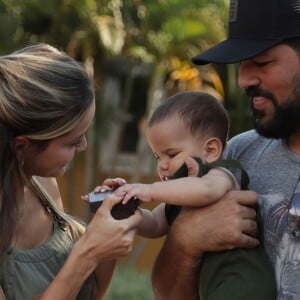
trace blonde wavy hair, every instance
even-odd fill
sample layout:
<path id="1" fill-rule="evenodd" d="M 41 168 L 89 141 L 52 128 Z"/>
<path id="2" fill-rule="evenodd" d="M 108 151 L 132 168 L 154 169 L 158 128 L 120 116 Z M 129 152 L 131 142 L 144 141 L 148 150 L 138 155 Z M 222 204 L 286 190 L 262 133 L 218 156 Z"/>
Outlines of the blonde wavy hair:
<path id="1" fill-rule="evenodd" d="M 73 59 L 61 51 L 47 44 L 36 44 L 24 48 L 11 54 L 0 57 L 0 185 L 0 268 L 4 257 L 10 245 L 15 228 L 18 208 L 18 201 L 22 199 L 25 184 L 32 189 L 39 199 L 55 214 L 65 222 L 69 228 L 73 238 L 77 239 L 83 232 L 83 226 L 73 218 L 60 209 L 34 177 L 29 182 L 24 177 L 15 153 L 11 146 L 14 138 L 19 135 L 27 137 L 40 147 L 41 151 L 46 148 L 50 140 L 63 135 L 72 130 L 81 120 L 94 99 L 94 91 L 92 81 L 89 77 L 83 65 Z"/>

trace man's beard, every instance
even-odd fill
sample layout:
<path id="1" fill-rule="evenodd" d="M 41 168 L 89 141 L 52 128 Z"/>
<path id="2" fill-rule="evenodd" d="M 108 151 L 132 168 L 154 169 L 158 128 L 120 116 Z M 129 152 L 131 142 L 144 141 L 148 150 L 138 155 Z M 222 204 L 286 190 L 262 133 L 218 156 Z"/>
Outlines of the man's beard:
<path id="1" fill-rule="evenodd" d="M 256 131 L 261 135 L 268 138 L 272 138 L 279 139 L 281 138 L 286 139 L 290 137 L 294 133 L 300 129 L 300 89 L 295 89 L 293 95 L 287 99 L 280 105 L 274 96 L 270 93 L 257 87 L 249 87 L 246 91 L 247 95 L 252 98 L 258 96 L 262 96 L 267 98 L 273 103 L 274 107 L 274 114 L 272 118 L 268 121 L 264 122 L 262 120 L 265 115 L 264 111 L 255 109 L 253 106 L 253 100 L 251 100 L 251 108 L 253 112 L 253 125 Z M 300 77 L 295 83 L 295 87 L 300 86 Z M 299 85 L 296 85 L 298 81 Z"/>

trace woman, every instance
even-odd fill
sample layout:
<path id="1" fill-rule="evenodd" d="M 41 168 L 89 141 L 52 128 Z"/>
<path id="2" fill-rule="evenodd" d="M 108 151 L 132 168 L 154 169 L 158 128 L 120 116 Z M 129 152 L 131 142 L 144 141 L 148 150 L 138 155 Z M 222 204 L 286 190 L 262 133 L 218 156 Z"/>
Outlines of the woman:
<path id="1" fill-rule="evenodd" d="M 109 283 L 113 271 L 116 258 L 127 255 L 131 249 L 136 225 L 141 220 L 138 212 L 127 220 L 117 221 L 111 217 L 110 211 L 114 204 L 120 201 L 119 197 L 111 196 L 102 205 L 86 228 L 79 222 L 64 212 L 57 184 L 54 178 L 63 175 L 66 167 L 76 152 L 84 151 L 86 147 L 85 134 L 93 118 L 95 109 L 94 91 L 91 80 L 81 65 L 60 51 L 46 44 L 37 44 L 20 50 L 8 55 L 0 57 L 0 163 L 0 269 L 1 278 L 0 299 L 89 299 L 102 298 Z"/>

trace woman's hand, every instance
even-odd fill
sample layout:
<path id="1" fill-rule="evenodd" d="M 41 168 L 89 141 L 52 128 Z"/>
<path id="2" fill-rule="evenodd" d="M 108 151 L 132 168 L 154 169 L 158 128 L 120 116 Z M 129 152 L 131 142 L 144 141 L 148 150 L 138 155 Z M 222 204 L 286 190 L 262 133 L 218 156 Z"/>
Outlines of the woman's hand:
<path id="1" fill-rule="evenodd" d="M 114 205 L 120 202 L 122 198 L 112 194 L 106 197 L 101 206 L 96 212 L 88 226 L 85 233 L 75 245 L 74 247 L 81 253 L 80 256 L 83 256 L 93 264 L 94 268 L 103 261 L 115 259 L 126 256 L 129 254 L 132 248 L 133 241 L 136 230 L 136 226 L 141 222 L 141 215 L 138 209 L 135 214 L 126 219 L 120 220 L 115 220 L 111 215 L 111 210 Z"/>
<path id="2" fill-rule="evenodd" d="M 112 194 L 106 197 L 101 206 L 96 212 L 91 221 L 87 227 L 85 232 L 74 245 L 67 260 L 62 268 L 55 278 L 44 292 L 38 299 L 47 300 L 53 299 L 53 295 L 57 295 L 57 300 L 75 299 L 84 281 L 100 266 L 109 262 L 128 255 L 132 249 L 134 237 L 136 231 L 136 227 L 141 220 L 141 215 L 138 209 L 135 214 L 126 219 L 120 220 L 115 220 L 111 215 L 111 210 L 114 205 L 120 202 L 121 199 Z"/>

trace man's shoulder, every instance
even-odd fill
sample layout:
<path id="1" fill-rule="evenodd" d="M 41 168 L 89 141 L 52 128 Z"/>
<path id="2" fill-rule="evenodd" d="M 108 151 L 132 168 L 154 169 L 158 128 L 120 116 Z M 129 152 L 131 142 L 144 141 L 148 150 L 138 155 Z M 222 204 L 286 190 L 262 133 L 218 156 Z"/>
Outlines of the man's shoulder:
<path id="1" fill-rule="evenodd" d="M 229 140 L 228 145 L 242 144 L 246 143 L 261 142 L 265 139 L 265 138 L 260 135 L 254 130 L 250 130 L 245 132 L 244 132 L 237 135 L 233 137 Z"/>
<path id="2" fill-rule="evenodd" d="M 235 136 L 231 138 L 226 147 L 223 157 L 228 158 L 232 158 L 239 159 L 245 155 L 249 156 L 257 155 L 261 149 L 265 149 L 272 141 L 272 139 L 268 139 L 260 135 L 254 130 L 250 130 L 245 132 L 244 132 Z"/>

